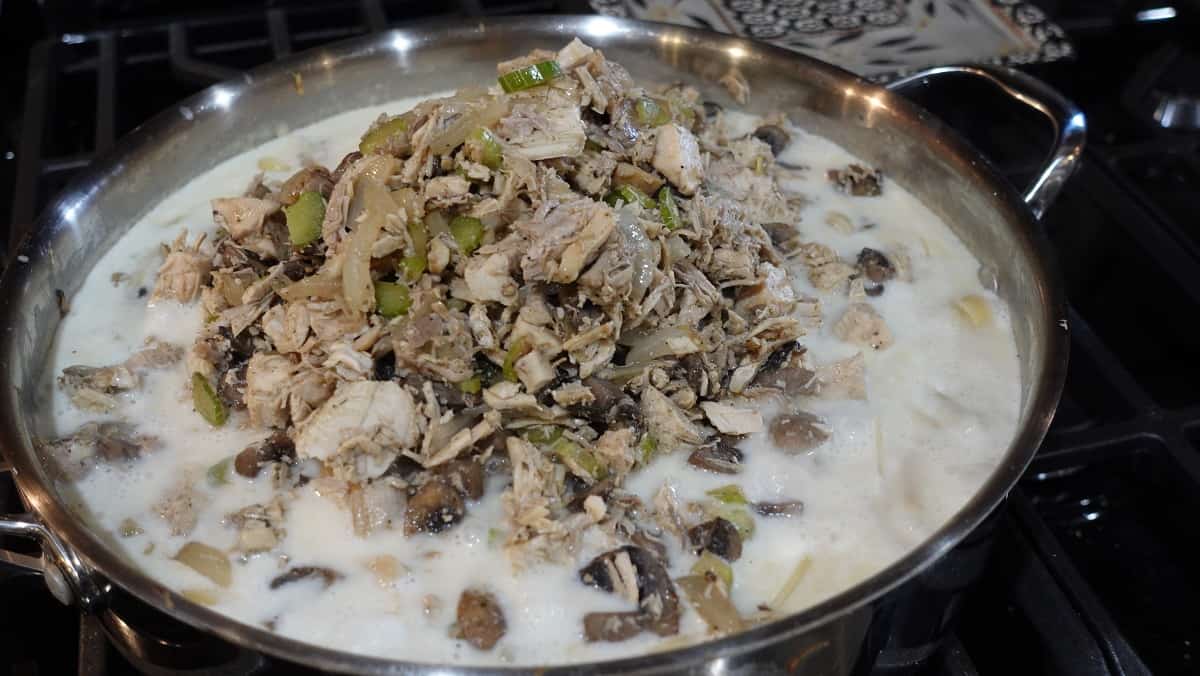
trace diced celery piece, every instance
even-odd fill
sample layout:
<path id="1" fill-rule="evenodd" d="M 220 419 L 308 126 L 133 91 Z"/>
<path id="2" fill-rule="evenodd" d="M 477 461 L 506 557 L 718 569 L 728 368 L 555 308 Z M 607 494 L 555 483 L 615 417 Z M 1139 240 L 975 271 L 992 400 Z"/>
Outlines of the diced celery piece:
<path id="1" fill-rule="evenodd" d="M 581 447 L 576 443 L 561 437 L 550 446 L 550 452 L 559 457 L 565 465 L 573 469 L 577 468 L 585 473 L 591 478 L 598 481 L 606 477 L 607 473 L 605 466 L 601 463 L 593 453 Z"/>
<path id="2" fill-rule="evenodd" d="M 523 435 L 526 440 L 535 445 L 542 446 L 552 444 L 562 438 L 562 432 L 561 428 L 554 426 L 536 426 L 528 429 Z"/>
<path id="3" fill-rule="evenodd" d="M 637 188 L 631 185 L 622 185 L 617 187 L 605 197 L 605 202 L 614 207 L 620 202 L 628 204 L 638 204 L 644 208 L 649 209 L 653 209 L 656 205 L 654 199 L 648 196 Z"/>
<path id="4" fill-rule="evenodd" d="M 517 361 L 531 350 L 527 342 L 523 336 L 514 341 L 506 352 L 502 368 L 502 372 L 505 379 L 511 382 L 518 382 L 518 377 L 514 367 Z"/>
<path id="5" fill-rule="evenodd" d="M 468 257 L 480 245 L 483 235 L 483 224 L 478 218 L 463 216 L 457 216 L 451 220 L 449 227 L 451 234 L 463 255 Z"/>
<path id="6" fill-rule="evenodd" d="M 664 185 L 660 190 L 658 194 L 658 206 L 661 218 L 665 227 L 670 231 L 678 229 L 682 224 L 682 220 L 672 192 L 669 186 Z"/>
<path id="7" fill-rule="evenodd" d="M 207 471 L 207 479 L 210 484 L 214 486 L 224 485 L 229 483 L 229 470 L 231 462 L 231 458 L 225 458 L 209 467 Z"/>
<path id="8" fill-rule="evenodd" d="M 511 93 L 546 84 L 550 81 L 562 75 L 561 67 L 554 59 L 512 70 L 498 77 L 498 81 L 505 93 Z"/>
<path id="9" fill-rule="evenodd" d="M 198 372 L 192 374 L 192 388 L 194 409 L 213 427 L 221 427 L 227 419 L 227 411 L 211 384 L 205 376 Z"/>
<path id="10" fill-rule="evenodd" d="M 641 97 L 636 102 L 634 106 L 634 113 L 637 120 L 641 125 L 650 126 L 659 126 L 671 121 L 671 114 L 669 109 L 658 101 L 652 98 L 646 97 Z"/>
<path id="11" fill-rule="evenodd" d="M 402 283 L 384 282 L 380 281 L 374 284 L 377 310 L 380 314 L 389 319 L 398 316 L 406 314 L 411 306 L 411 297 L 408 287 Z"/>
<path id="12" fill-rule="evenodd" d="M 322 233 L 322 225 L 325 217 L 326 203 L 320 193 L 313 191 L 304 191 L 299 196 L 296 202 L 284 209 L 290 242 L 297 247 L 303 247 L 319 239 Z"/>
<path id="13" fill-rule="evenodd" d="M 468 143 L 478 148 L 480 163 L 492 169 L 497 169 L 501 166 L 502 158 L 502 148 L 496 136 L 487 127 L 479 127 L 468 136 Z"/>
<path id="14" fill-rule="evenodd" d="M 733 572 L 731 566 L 725 561 L 718 556 L 707 550 L 706 549 L 692 567 L 690 572 L 694 575 L 703 576 L 707 573 L 712 572 L 723 581 L 727 590 L 731 588 L 733 583 Z"/>
<path id="15" fill-rule="evenodd" d="M 359 151 L 365 155 L 373 152 L 382 146 L 388 139 L 397 134 L 408 131 L 408 119 L 404 116 L 397 116 L 386 121 L 367 132 L 362 138 L 359 145 Z"/>
<path id="16" fill-rule="evenodd" d="M 646 434 L 641 441 L 639 445 L 639 449 L 641 453 L 641 461 L 644 466 L 651 461 L 658 450 L 658 441 L 654 436 Z"/>
<path id="17" fill-rule="evenodd" d="M 750 504 L 739 485 L 734 484 L 730 484 L 707 491 L 706 494 L 725 504 L 736 505 L 743 505 Z"/>

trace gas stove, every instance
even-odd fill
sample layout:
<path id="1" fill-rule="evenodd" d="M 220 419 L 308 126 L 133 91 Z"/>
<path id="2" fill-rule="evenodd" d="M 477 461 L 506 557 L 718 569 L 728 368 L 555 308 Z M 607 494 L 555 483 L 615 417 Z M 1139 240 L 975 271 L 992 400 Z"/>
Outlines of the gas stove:
<path id="1" fill-rule="evenodd" d="M 939 645 L 916 651 L 885 650 L 873 671 L 877 674 L 1184 674 L 1200 672 L 1192 643 L 1199 640 L 1200 500 L 1200 344 L 1191 325 L 1200 314 L 1200 230 L 1195 203 L 1200 183 L 1200 2 L 1039 1 L 1076 44 L 1077 60 L 1028 67 L 1080 105 L 1088 115 L 1090 139 L 1083 163 L 1042 222 L 1055 246 L 1071 302 L 1071 364 L 1064 397 L 1050 434 L 1029 471 L 990 526 L 995 536 L 983 580 L 968 592 Z M 4 136 L 0 141 L 0 204 L 11 207 L 0 219 L 9 229 L 0 246 L 10 245 L 58 188 L 116 139 L 162 108 L 243 69 L 327 42 L 439 16 L 587 11 L 585 3 L 548 0 L 462 0 L 438 4 L 393 0 L 244 3 L 234 12 L 218 2 L 189 3 L 186 13 L 170 2 L 128 2 L 4 3 L 0 23 L 8 66 L 2 76 Z M 97 619 L 58 604 L 39 580 L 0 565 L 0 674 L 106 674 L 195 672 L 194 645 L 159 635 L 149 638 L 130 627 L 143 651 L 114 648 Z M 973 101 L 965 107 L 931 90 L 919 101 L 948 121 L 993 160 L 1014 184 L 1022 187 L 1034 173 L 1051 135 L 1018 110 L 984 103 L 992 92 L 957 90 L 954 97 Z M 9 478 L 0 473 L 0 511 L 22 511 Z"/>

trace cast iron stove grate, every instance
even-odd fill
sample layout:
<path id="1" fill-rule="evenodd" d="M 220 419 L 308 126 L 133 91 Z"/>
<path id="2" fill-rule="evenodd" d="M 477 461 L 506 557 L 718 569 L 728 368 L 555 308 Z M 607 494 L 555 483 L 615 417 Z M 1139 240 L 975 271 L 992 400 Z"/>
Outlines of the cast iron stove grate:
<path id="1" fill-rule="evenodd" d="M 1080 61 L 1035 70 L 1084 107 L 1091 125 L 1086 162 L 1045 218 L 1071 298 L 1072 360 L 1063 401 L 1048 439 L 996 524 L 997 536 L 985 577 L 965 599 L 960 619 L 938 648 L 883 655 L 876 673 L 956 675 L 1197 673 L 1192 643 L 1200 639 L 1200 582 L 1200 524 L 1200 342 L 1186 322 L 1200 316 L 1200 226 L 1195 219 L 1195 196 L 1200 193 L 1200 134 L 1163 131 L 1135 100 L 1146 79 L 1180 70 L 1167 51 L 1187 55 L 1186 29 L 1122 25 L 1131 3 L 1111 1 L 1087 4 L 1046 2 L 1079 45 Z M 241 70 L 313 46 L 431 16 L 581 11 L 582 2 L 464 0 L 440 5 L 399 0 L 361 0 L 356 3 L 273 4 L 175 17 L 158 5 L 132 18 L 98 11 L 86 17 L 87 28 L 36 43 L 30 55 L 24 96 L 23 125 L 15 148 L 15 180 L 0 183 L 0 203 L 11 194 L 10 244 L 68 178 L 139 123 L 170 104 Z M 38 578 L 0 574 L 0 652 L 16 674 L 132 674 L 135 663 L 111 649 L 95 622 L 51 601 Z M 1011 111 L 932 98 L 924 102 L 975 141 L 1018 186 L 1031 176 L 1044 141 Z M 20 510 L 8 477 L 0 476 L 0 511 Z"/>

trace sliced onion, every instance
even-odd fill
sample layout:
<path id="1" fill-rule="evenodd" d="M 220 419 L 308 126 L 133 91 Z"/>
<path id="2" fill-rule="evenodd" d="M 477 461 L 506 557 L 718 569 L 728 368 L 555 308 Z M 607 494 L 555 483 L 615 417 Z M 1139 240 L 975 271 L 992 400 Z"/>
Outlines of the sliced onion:
<path id="1" fill-rule="evenodd" d="M 633 272 L 631 300 L 635 304 L 640 303 L 653 278 L 654 264 L 651 244 L 635 213 L 633 205 L 625 205 L 617 211 L 617 224 L 621 237 L 622 246 L 625 252 L 630 258 Z"/>
<path id="2" fill-rule="evenodd" d="M 342 290 L 341 282 L 334 276 L 319 272 L 311 276 L 302 279 L 278 291 L 278 295 L 286 301 L 290 302 L 299 301 L 312 297 L 324 299 L 336 299 Z"/>
<path id="3" fill-rule="evenodd" d="M 480 127 L 490 127 L 502 118 L 508 111 L 508 104 L 507 99 L 488 97 L 469 107 L 469 109 L 431 138 L 429 145 L 430 151 L 436 155 L 441 155 L 449 152 L 463 143 L 472 131 Z M 447 104 L 448 107 L 454 104 Z"/>
<path id="4" fill-rule="evenodd" d="M 225 553 L 204 543 L 188 541 L 179 551 L 174 558 L 179 562 L 191 568 L 221 587 L 229 587 L 232 582 L 232 567 Z"/>
<path id="5" fill-rule="evenodd" d="M 216 605 L 220 600 L 218 593 L 214 590 L 193 588 L 179 590 L 181 595 L 191 601 L 198 604 L 208 606 Z"/>
<path id="6" fill-rule="evenodd" d="M 387 189 L 379 182 L 364 176 L 355 182 L 355 194 L 346 220 L 354 226 L 348 239 L 345 259 L 342 272 L 342 291 L 349 310 L 356 312 L 368 312 L 373 309 L 375 302 L 374 287 L 370 272 L 370 263 L 372 246 L 381 233 L 387 215 L 396 211 L 397 207 Z"/>
<path id="7" fill-rule="evenodd" d="M 668 356 L 680 356 L 700 351 L 704 344 L 698 332 L 692 326 L 676 325 L 648 333 L 626 334 L 621 336 L 619 342 L 631 348 L 626 358 L 626 365 L 643 365 L 660 358 Z"/>
<path id="8" fill-rule="evenodd" d="M 448 421 L 438 421 L 432 425 L 428 433 L 429 437 L 428 447 L 432 455 L 447 445 L 458 432 L 474 425 L 480 420 L 484 409 L 480 407 L 465 409 Z"/>
<path id="9" fill-rule="evenodd" d="M 736 607 L 732 603 L 720 579 L 710 579 L 701 575 L 689 575 L 677 579 L 676 583 L 696 611 L 708 624 L 719 632 L 727 634 L 739 631 L 744 625 L 744 621 Z"/>
<path id="10" fill-rule="evenodd" d="M 810 557 L 804 556 L 799 560 L 782 587 L 770 603 L 769 607 L 773 610 L 779 611 L 794 592 L 799 583 L 811 564 Z"/>

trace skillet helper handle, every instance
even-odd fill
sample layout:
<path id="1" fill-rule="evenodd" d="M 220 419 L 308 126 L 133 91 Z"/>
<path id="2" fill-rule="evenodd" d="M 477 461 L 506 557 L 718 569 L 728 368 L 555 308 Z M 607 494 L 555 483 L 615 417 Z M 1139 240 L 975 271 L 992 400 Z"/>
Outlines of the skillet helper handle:
<path id="1" fill-rule="evenodd" d="M 88 567 L 51 531 L 35 517 L 29 514 L 0 514 L 0 536 L 25 539 L 37 542 L 43 551 L 41 557 L 10 551 L 0 545 L 0 563 L 11 565 L 23 571 L 41 575 L 52 594 L 65 605 L 75 603 L 84 611 L 93 611 L 103 604 L 106 592 L 98 583 Z"/>
<path id="2" fill-rule="evenodd" d="M 1053 125 L 1055 138 L 1053 147 L 1046 158 L 1038 175 L 1024 193 L 1023 198 L 1035 217 L 1040 220 L 1063 186 L 1081 161 L 1086 135 L 1086 121 L 1082 110 L 1055 90 L 1038 79 L 1011 68 L 988 65 L 955 65 L 934 67 L 920 71 L 887 84 L 887 89 L 901 93 L 922 86 L 934 85 L 936 81 L 961 76 L 976 78 L 987 82 L 1022 104 L 1040 113 Z"/>

